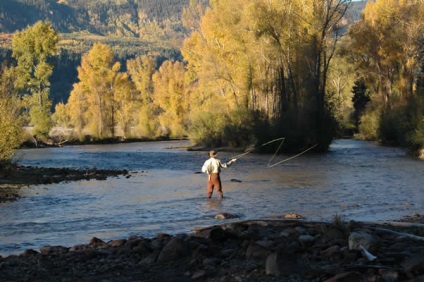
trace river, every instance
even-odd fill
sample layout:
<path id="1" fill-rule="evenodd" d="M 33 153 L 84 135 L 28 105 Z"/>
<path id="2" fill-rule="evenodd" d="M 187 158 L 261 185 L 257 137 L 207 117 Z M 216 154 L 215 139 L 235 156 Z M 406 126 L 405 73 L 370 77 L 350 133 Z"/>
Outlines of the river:
<path id="1" fill-rule="evenodd" d="M 207 153 L 187 151 L 181 147 L 188 145 L 187 141 L 148 142 L 106 145 L 67 146 L 59 148 L 27 149 L 18 151 L 19 164 L 32 166 L 113 169 L 127 169 L 132 173 L 130 178 L 123 177 L 55 184 L 32 186 L 18 190 L 20 197 L 17 201 L 0 203 L 0 255 L 18 254 L 27 249 L 39 250 L 42 246 L 55 245 L 69 246 L 88 243 L 93 236 L 106 241 L 136 235 L 152 237 L 159 233 L 175 234 L 192 232 L 193 228 L 222 223 L 215 215 L 224 212 L 238 215 L 242 219 L 256 219 L 296 212 L 307 220 L 331 221 L 336 214 L 346 220 L 371 221 L 392 220 L 424 211 L 423 175 L 424 163 L 409 156 L 402 148 L 384 147 L 374 143 L 355 140 L 334 140 L 327 154 L 307 153 L 273 167 L 266 166 L 273 155 L 247 154 L 221 173 L 225 198 L 219 201 L 215 192 L 212 199 L 205 199 L 207 176 L 200 173 L 201 166 L 207 158 Z M 220 151 L 217 158 L 227 161 L 235 154 Z M 291 155 L 278 155 L 273 163 L 288 159 Z"/>

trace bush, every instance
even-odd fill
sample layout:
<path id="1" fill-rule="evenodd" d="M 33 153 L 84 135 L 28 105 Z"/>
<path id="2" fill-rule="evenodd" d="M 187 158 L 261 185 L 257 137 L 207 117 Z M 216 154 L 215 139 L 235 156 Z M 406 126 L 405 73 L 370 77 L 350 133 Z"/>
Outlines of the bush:
<path id="1" fill-rule="evenodd" d="M 406 145 L 406 141 L 405 137 L 408 130 L 409 124 L 408 117 L 405 111 L 406 110 L 404 106 L 401 106 L 394 108 L 389 111 L 385 111 L 381 114 L 380 123 L 379 135 L 383 143 L 393 145 Z"/>
<path id="2" fill-rule="evenodd" d="M 354 136 L 358 138 L 364 140 L 375 141 L 379 139 L 380 116 L 380 111 L 377 109 L 372 108 L 374 107 L 367 107 L 365 114 L 361 116 L 359 127 L 359 133 Z"/>
<path id="3" fill-rule="evenodd" d="M 410 100 L 406 109 L 406 113 L 408 114 L 409 118 L 408 132 L 406 132 L 406 144 L 409 149 L 413 151 L 418 151 L 424 148 L 424 93 L 419 94 L 411 99 Z"/>

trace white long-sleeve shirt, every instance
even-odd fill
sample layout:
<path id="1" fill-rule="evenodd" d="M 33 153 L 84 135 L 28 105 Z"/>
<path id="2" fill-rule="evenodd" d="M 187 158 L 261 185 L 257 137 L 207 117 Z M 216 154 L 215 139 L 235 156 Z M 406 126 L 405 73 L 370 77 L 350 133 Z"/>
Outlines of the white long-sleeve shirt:
<path id="1" fill-rule="evenodd" d="M 207 174 L 215 173 L 219 173 L 221 172 L 221 168 L 227 168 L 234 162 L 230 161 L 227 163 L 223 163 L 218 159 L 211 157 L 210 159 L 206 160 L 203 166 L 202 167 L 202 172 L 209 173 Z M 210 165 L 213 166 L 213 170 L 212 168 L 211 171 L 208 172 L 208 168 Z"/>

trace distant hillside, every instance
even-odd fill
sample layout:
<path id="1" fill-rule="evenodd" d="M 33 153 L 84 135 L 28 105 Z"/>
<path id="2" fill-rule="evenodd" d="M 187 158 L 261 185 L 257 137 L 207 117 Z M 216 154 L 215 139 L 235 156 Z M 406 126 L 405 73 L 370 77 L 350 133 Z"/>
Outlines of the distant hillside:
<path id="1" fill-rule="evenodd" d="M 47 20 L 51 21 L 55 29 L 61 33 L 65 33 L 87 31 L 91 33 L 102 35 L 118 35 L 135 36 L 139 35 L 141 27 L 148 22 L 161 22 L 165 20 L 171 22 L 180 20 L 183 7 L 189 6 L 189 0 L 123 0 L 119 1 L 115 0 L 2 0 L 0 3 L 0 33 L 11 33 L 25 28 L 40 20 Z"/>
<path id="2" fill-rule="evenodd" d="M 153 22 L 159 25 L 166 24 L 168 28 L 173 29 L 178 32 L 184 32 L 180 21 L 183 8 L 189 5 L 190 0 L 1 0 L 0 5 L 0 33 L 13 33 L 18 30 L 22 30 L 40 20 L 49 20 L 57 31 L 61 33 L 86 32 L 106 36 L 121 36 L 138 37 L 143 36 L 144 29 Z M 367 1 L 353 1 L 348 14 L 349 21 L 358 19 L 361 12 Z M 209 2 L 208 0 L 197 0 L 205 4 Z"/>

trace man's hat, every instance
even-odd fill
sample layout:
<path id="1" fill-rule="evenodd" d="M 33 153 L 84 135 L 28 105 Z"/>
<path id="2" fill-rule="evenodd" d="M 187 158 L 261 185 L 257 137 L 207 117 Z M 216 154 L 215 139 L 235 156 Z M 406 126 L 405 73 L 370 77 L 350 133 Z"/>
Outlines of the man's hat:
<path id="1" fill-rule="evenodd" d="M 209 150 L 209 155 L 210 157 L 214 157 L 218 154 L 215 150 L 211 150 L 210 152 Z"/>

